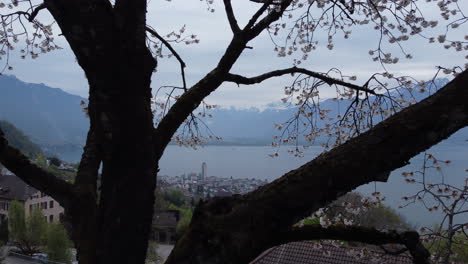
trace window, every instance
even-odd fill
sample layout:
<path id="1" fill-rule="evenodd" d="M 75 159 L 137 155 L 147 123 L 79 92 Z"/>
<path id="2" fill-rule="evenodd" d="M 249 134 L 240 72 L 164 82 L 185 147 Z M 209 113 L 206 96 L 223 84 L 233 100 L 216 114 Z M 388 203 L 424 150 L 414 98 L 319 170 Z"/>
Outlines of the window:
<path id="1" fill-rule="evenodd" d="M 54 206 L 54 201 L 50 201 L 49 204 L 49 208 L 53 208 Z"/>
<path id="2" fill-rule="evenodd" d="M 31 203 L 29 206 L 29 211 L 31 215 L 33 207 L 33 206 Z"/>
<path id="3" fill-rule="evenodd" d="M 59 221 L 62 222 L 64 221 L 64 215 L 65 214 L 61 213 L 59 215 Z"/>
<path id="4" fill-rule="evenodd" d="M 53 214 L 52 216 L 51 214 L 49 217 L 49 222 L 51 222 L 52 223 L 54 218 Z"/>

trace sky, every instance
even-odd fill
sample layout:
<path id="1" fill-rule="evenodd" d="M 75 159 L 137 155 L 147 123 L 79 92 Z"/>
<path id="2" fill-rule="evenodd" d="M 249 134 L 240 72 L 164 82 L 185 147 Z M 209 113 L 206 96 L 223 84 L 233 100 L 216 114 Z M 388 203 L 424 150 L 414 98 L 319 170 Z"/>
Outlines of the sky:
<path id="1" fill-rule="evenodd" d="M 216 66 L 232 36 L 221 0 L 214 0 L 214 12 L 209 11 L 205 1 L 195 0 L 149 0 L 148 23 L 162 35 L 178 29 L 185 25 L 187 34 L 196 34 L 201 43 L 195 45 L 173 44 L 175 48 L 187 64 L 186 72 L 188 85 L 194 84 L 207 73 Z M 347 41 L 340 35 L 336 38 L 335 47 L 331 52 L 325 47 L 326 43 L 319 46 L 301 66 L 314 71 L 325 72 L 332 68 L 338 68 L 346 75 L 355 75 L 359 78 L 353 83 L 362 84 L 374 73 L 384 71 L 379 63 L 373 62 L 368 52 L 377 46 L 379 35 L 370 27 L 356 27 Z M 88 93 L 87 81 L 71 50 L 63 37 L 56 36 L 56 41 L 63 49 L 39 56 L 40 58 L 23 60 L 14 55 L 10 60 L 15 69 L 4 73 L 16 75 L 20 79 L 27 82 L 42 83 L 52 87 L 60 88 L 70 93 L 86 97 Z M 411 75 L 419 80 L 430 79 L 434 74 L 436 65 L 446 66 L 463 65 L 468 61 L 464 58 L 468 51 L 457 52 L 445 49 L 439 45 L 428 44 L 426 40 L 417 37 L 404 43 L 405 49 L 414 56 L 412 60 L 401 59 L 399 64 L 387 66 L 389 70 L 397 74 Z M 255 86 L 238 86 L 234 84 L 225 83 L 207 99 L 208 103 L 229 107 L 261 107 L 273 102 L 278 102 L 283 96 L 283 88 L 293 79 L 286 77 L 271 79 Z M 263 33 L 249 44 L 254 49 L 247 49 L 235 65 L 231 72 L 251 76 L 277 69 L 292 67 L 293 57 L 280 57 L 273 51 L 274 47 L 267 33 Z M 158 71 L 152 76 L 152 90 L 164 85 L 181 85 L 178 62 L 174 58 L 170 59 L 158 59 Z M 243 26 L 259 5 L 246 0 L 232 0 L 235 13 L 240 25 Z M 422 9 L 426 16 L 436 18 L 439 12 L 434 3 L 430 6 L 422 1 L 417 1 L 422 3 Z M 463 39 L 463 32 L 467 32 L 467 26 L 463 25 L 450 36 Z M 44 9 L 37 18 L 46 21 L 51 21 L 50 15 Z M 324 88 L 321 95 L 326 98 L 334 95 L 333 89 Z M 430 32 L 436 37 L 446 29 L 441 22 L 442 27 Z M 398 53 L 395 47 L 389 46 L 390 51 Z M 468 2 L 461 3 L 468 11 Z M 323 33 L 319 39 L 324 37 Z"/>

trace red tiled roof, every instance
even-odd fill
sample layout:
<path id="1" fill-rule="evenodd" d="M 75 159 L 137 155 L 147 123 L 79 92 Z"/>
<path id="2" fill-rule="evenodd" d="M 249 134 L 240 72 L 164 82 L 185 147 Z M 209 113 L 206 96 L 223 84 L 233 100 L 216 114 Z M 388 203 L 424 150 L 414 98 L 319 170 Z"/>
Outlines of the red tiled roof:
<path id="1" fill-rule="evenodd" d="M 263 253 L 249 264 L 367 264 L 372 263 L 385 264 L 409 264 L 413 263 L 411 258 L 403 255 L 390 255 L 383 252 L 375 251 L 364 248 L 340 247 L 325 244 L 320 245 L 310 241 L 305 241 L 301 242 L 293 242 L 285 244 L 269 249 Z"/>

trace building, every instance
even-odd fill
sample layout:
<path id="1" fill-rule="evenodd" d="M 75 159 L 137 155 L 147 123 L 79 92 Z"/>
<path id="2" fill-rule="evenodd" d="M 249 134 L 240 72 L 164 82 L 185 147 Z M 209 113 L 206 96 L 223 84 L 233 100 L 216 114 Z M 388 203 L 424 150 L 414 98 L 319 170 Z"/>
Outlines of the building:
<path id="1" fill-rule="evenodd" d="M 38 191 L 28 185 L 23 181 L 15 175 L 11 173 L 7 173 L 3 174 L 2 172 L 6 172 L 3 169 L 0 173 L 0 222 L 5 221 L 8 217 L 8 212 L 10 208 L 11 204 L 13 200 L 24 202 L 28 199 L 28 197 Z"/>
<path id="2" fill-rule="evenodd" d="M 38 191 L 34 188 L 28 185 L 18 177 L 12 173 L 7 173 L 3 174 L 4 170 L 0 171 L 0 222 L 4 221 L 8 218 L 8 214 L 12 201 L 15 200 L 22 202 L 25 207 L 25 216 L 28 217 L 32 211 L 33 208 L 41 208 L 43 213 L 46 218 L 47 222 L 55 222 L 60 221 L 63 217 L 64 209 L 59 204 L 59 203 L 47 195 Z"/>
<path id="3" fill-rule="evenodd" d="M 202 164 L 202 168 L 201 175 L 200 179 L 203 180 L 207 178 L 207 166 L 206 162 L 203 162 Z"/>
<path id="4" fill-rule="evenodd" d="M 155 212 L 153 217 L 152 230 L 152 239 L 160 243 L 167 244 L 174 244 L 176 240 L 176 228 L 178 223 L 180 219 L 180 212 L 177 210 L 159 210 Z"/>
<path id="5" fill-rule="evenodd" d="M 44 193 L 39 191 L 37 191 L 31 195 L 26 199 L 25 204 L 25 214 L 27 218 L 31 214 L 32 210 L 36 208 L 40 208 L 46 219 L 50 223 L 62 221 L 64 216 L 64 208 L 60 206 L 60 204 L 51 197 Z"/>

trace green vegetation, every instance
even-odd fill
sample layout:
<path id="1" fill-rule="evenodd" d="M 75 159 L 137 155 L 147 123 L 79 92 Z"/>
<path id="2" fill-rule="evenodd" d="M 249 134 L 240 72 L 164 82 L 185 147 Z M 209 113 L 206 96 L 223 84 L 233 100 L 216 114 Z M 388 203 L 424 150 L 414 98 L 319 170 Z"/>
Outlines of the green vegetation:
<path id="1" fill-rule="evenodd" d="M 21 202 L 13 201 L 9 211 L 9 229 L 10 239 L 18 248 L 22 254 L 31 255 L 42 251 L 48 253 L 48 259 L 52 261 L 67 263 L 71 263 L 71 250 L 72 244 L 68 237 L 64 226 L 60 223 L 47 223 L 41 209 L 37 208 L 33 209 L 30 216 L 26 219 L 24 206 Z"/>
<path id="2" fill-rule="evenodd" d="M 176 229 L 176 239 L 180 239 L 183 235 L 187 230 L 191 220 L 193 214 L 193 210 L 194 209 L 185 207 L 185 208 L 178 207 L 172 204 L 171 204 L 168 209 L 174 210 L 178 210 L 181 214 L 181 218 L 178 223 Z"/>
<path id="3" fill-rule="evenodd" d="M 188 202 L 188 199 L 181 190 L 173 189 L 168 190 L 158 190 L 156 193 L 156 200 L 155 205 L 157 209 L 162 210 L 177 210 L 180 212 L 181 218 L 178 223 L 176 229 L 176 239 L 180 239 L 187 230 L 191 220 L 193 213 L 194 204 Z"/>
<path id="4" fill-rule="evenodd" d="M 441 260 L 447 258 L 450 262 L 463 263 L 468 263 L 468 236 L 462 232 L 453 236 L 451 244 L 451 255 L 448 249 L 448 239 L 446 236 L 446 230 L 440 230 L 439 227 L 434 228 L 436 234 L 430 242 L 425 242 L 424 244 L 426 248 L 430 251 L 432 255 Z"/>
<path id="5" fill-rule="evenodd" d="M 46 170 L 52 174 L 58 177 L 68 181 L 73 182 L 76 175 L 76 172 L 72 171 L 68 171 L 59 169 L 60 166 L 63 162 L 57 158 L 56 157 L 48 158 L 42 153 L 39 153 L 36 157 L 34 161 L 37 165 Z M 47 161 L 49 158 L 49 166 Z"/>
<path id="6" fill-rule="evenodd" d="M 30 243 L 34 245 L 42 245 L 45 243 L 46 239 L 47 231 L 47 227 L 48 225 L 42 212 L 40 208 L 34 208 L 31 213 L 31 214 L 26 220 L 26 238 L 29 242 Z"/>
<path id="7" fill-rule="evenodd" d="M 48 255 L 48 259 L 52 261 L 65 263 L 70 264 L 72 255 L 71 250 L 72 244 L 68 237 L 67 233 L 64 227 L 61 223 L 51 223 L 48 228 L 46 246 L 46 250 L 45 250 Z"/>
<path id="8" fill-rule="evenodd" d="M 14 125 L 7 121 L 0 120 L 0 129 L 5 133 L 5 137 L 8 141 L 10 145 L 18 149 L 30 158 L 35 158 L 38 154 L 42 153 L 41 148 L 30 140 L 28 136 L 27 136 L 21 131 L 14 126 Z"/>
<path id="9" fill-rule="evenodd" d="M 25 215 L 25 211 L 23 205 L 17 201 L 13 201 L 9 211 L 9 228 L 10 238 L 23 254 L 30 255 L 39 252 L 41 245 L 43 245 L 46 238 L 47 224 L 41 209 L 34 209 L 26 220 Z"/>
<path id="10" fill-rule="evenodd" d="M 26 230 L 25 211 L 23 205 L 18 201 L 12 201 L 9 212 L 8 218 L 10 239 L 13 241 L 21 241 L 25 239 L 26 235 Z"/>
<path id="11" fill-rule="evenodd" d="M 163 199 L 176 206 L 179 207 L 183 206 L 186 202 L 186 198 L 184 194 L 181 190 L 175 189 L 170 189 L 163 192 Z"/>

